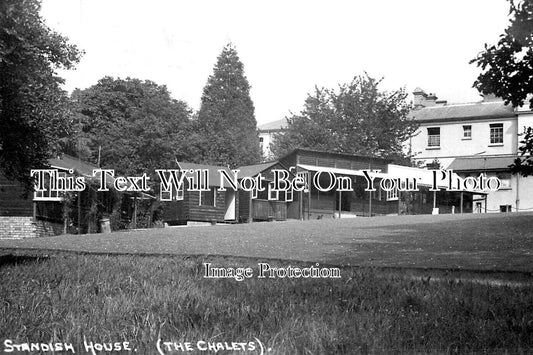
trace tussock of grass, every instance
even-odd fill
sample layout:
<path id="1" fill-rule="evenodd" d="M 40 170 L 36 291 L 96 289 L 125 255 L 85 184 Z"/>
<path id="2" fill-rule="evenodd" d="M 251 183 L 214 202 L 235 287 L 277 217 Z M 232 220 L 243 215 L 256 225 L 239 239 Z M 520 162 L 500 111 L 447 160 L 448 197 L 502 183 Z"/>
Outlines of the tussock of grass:
<path id="1" fill-rule="evenodd" d="M 342 354 L 394 352 L 402 353 L 423 352 L 498 352 L 502 349 L 521 352 L 533 348 L 533 287 L 503 287 L 445 280 L 431 282 L 368 269 L 342 269 L 342 279 L 250 279 L 240 282 L 230 279 L 204 279 L 202 262 L 207 260 L 198 258 L 76 255 L 64 254 L 48 258 L 4 264 L 0 269 L 0 340 L 11 339 L 17 342 L 72 342 L 77 349 L 83 349 L 83 338 L 101 342 L 131 341 L 141 354 L 156 354 L 155 343 L 160 338 L 166 341 L 253 341 L 256 337 L 273 350 L 270 354 Z M 219 266 L 256 266 L 255 261 L 211 258 L 210 262 Z"/>

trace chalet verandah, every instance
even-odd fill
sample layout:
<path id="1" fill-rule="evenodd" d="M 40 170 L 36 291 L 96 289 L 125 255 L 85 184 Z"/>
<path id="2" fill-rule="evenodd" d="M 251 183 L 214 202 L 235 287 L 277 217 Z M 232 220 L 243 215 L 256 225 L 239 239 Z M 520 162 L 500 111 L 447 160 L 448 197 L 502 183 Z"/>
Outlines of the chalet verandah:
<path id="1" fill-rule="evenodd" d="M 136 208 L 143 200 L 151 197 L 146 194 L 138 194 L 118 193 L 111 188 L 114 178 L 108 178 L 109 191 L 97 191 L 97 186 L 90 183 L 83 191 L 66 195 L 56 191 L 47 190 L 24 194 L 24 189 L 20 183 L 9 180 L 0 173 L 0 238 L 17 238 L 51 236 L 66 233 L 97 233 L 101 230 L 100 220 L 104 217 L 109 218 L 114 229 L 123 228 L 132 224 L 136 224 Z M 49 169 L 55 169 L 60 177 L 64 177 L 68 175 L 81 176 L 90 182 L 93 177 L 93 171 L 97 166 L 68 155 L 64 155 L 48 160 Z"/>
<path id="2" fill-rule="evenodd" d="M 231 170 L 226 167 L 178 162 L 179 168 L 185 171 L 198 169 L 207 171 L 209 176 L 209 192 L 188 191 L 189 186 L 185 184 L 179 201 L 165 202 L 164 220 L 170 224 L 186 224 L 190 222 L 228 223 L 293 219 L 300 220 L 330 218 L 349 218 L 367 216 L 410 214 L 455 213 L 472 213 L 472 191 L 430 191 L 430 171 L 426 170 L 389 164 L 391 162 L 383 158 L 318 151 L 307 149 L 297 149 L 278 160 L 261 164 L 239 167 L 238 172 L 238 180 L 251 179 L 261 175 L 267 186 L 271 184 L 274 178 L 273 170 L 284 170 L 289 172 L 289 180 L 299 176 L 306 181 L 309 188 L 305 191 L 273 191 L 266 189 L 255 193 L 244 189 L 231 190 L 225 180 L 221 181 L 219 171 L 224 170 L 231 176 Z M 416 192 L 406 192 L 395 189 L 384 190 L 380 186 L 380 180 L 393 177 L 416 178 L 420 183 Z M 350 180 L 351 191 L 339 191 L 335 188 L 320 192 L 312 181 L 323 187 L 331 184 L 331 176 L 342 177 L 344 181 Z M 375 181 L 376 191 L 367 191 L 367 180 L 364 176 L 363 170 L 371 171 Z M 226 191 L 220 191 L 222 184 Z"/>
<path id="3" fill-rule="evenodd" d="M 430 170 L 394 165 L 382 158 L 319 151 L 307 149 L 297 149 L 278 160 L 261 164 L 239 167 L 237 181 L 252 180 L 261 174 L 267 187 L 271 185 L 275 170 L 289 171 L 288 179 L 303 178 L 308 188 L 304 191 L 272 191 L 268 189 L 256 193 L 242 189 L 233 190 L 225 179 L 220 179 L 220 170 L 232 177 L 232 171 L 227 167 L 178 162 L 179 171 L 203 170 L 209 175 L 209 185 L 207 191 L 195 191 L 187 185 L 187 179 L 180 192 L 176 190 L 177 200 L 167 201 L 152 204 L 153 198 L 146 194 L 117 193 L 111 188 L 106 192 L 90 188 L 74 196 L 70 209 L 66 209 L 62 198 L 49 190 L 25 199 L 21 197 L 22 187 L 0 176 L 0 237 L 19 237 L 53 235 L 63 233 L 88 233 L 99 232 L 99 220 L 103 217 L 110 217 L 113 228 L 137 228 L 137 206 L 149 199 L 147 226 L 151 226 L 156 218 L 170 225 L 176 224 L 181 225 L 198 222 L 219 223 L 235 223 L 293 219 L 297 220 L 364 217 L 383 215 L 444 213 L 472 213 L 474 192 L 470 191 L 447 191 L 441 186 L 439 191 L 430 191 Z M 63 174 L 70 170 L 81 176 L 90 177 L 96 166 L 68 156 L 50 160 L 50 165 Z M 416 177 L 419 182 L 418 190 L 412 192 L 382 188 L 380 182 L 393 177 L 410 178 Z M 338 191 L 337 187 L 320 191 L 316 185 L 330 186 L 332 177 L 342 177 L 343 182 L 349 182 L 350 190 Z M 374 178 L 375 191 L 368 191 L 368 182 L 363 170 L 371 173 Z M 475 196 L 483 196 L 483 192 L 476 191 Z M 159 204 L 156 212 L 152 207 Z"/>

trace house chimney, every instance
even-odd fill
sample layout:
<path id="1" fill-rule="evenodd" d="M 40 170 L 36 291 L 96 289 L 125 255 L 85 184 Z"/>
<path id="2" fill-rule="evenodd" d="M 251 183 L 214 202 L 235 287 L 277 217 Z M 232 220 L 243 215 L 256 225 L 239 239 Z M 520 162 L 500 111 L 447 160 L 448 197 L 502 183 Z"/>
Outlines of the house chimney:
<path id="1" fill-rule="evenodd" d="M 427 94 L 419 87 L 417 87 L 414 91 L 413 93 L 414 97 L 414 103 L 415 109 L 418 109 L 426 106 L 426 102 Z"/>
<path id="2" fill-rule="evenodd" d="M 429 93 L 431 94 L 427 95 L 426 101 L 426 105 L 424 106 L 428 107 L 431 106 L 435 106 L 438 98 L 434 93 Z"/>

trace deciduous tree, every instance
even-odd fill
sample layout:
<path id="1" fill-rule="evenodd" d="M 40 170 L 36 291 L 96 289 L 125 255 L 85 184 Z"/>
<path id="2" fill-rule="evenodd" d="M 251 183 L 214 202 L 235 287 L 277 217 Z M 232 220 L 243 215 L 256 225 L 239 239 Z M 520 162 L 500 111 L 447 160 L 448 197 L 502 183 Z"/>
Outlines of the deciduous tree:
<path id="1" fill-rule="evenodd" d="M 485 45 L 485 50 L 478 54 L 476 58 L 472 60 L 482 71 L 475 82 L 474 87 L 484 94 L 493 94 L 502 98 L 507 104 L 511 103 L 515 107 L 527 104 L 528 96 L 533 94 L 533 0 L 511 1 L 510 0 L 510 23 L 508 27 L 500 37 L 500 39 L 496 45 Z M 533 153 L 533 131 L 531 127 L 526 127 L 520 149 L 523 158 L 517 158 L 511 167 L 512 173 L 519 173 L 525 176 L 533 175 L 533 161 L 530 154 Z M 533 110 L 533 95 L 529 99 L 529 107 Z"/>
<path id="2" fill-rule="evenodd" d="M 396 159 L 403 156 L 402 143 L 416 130 L 416 125 L 408 117 L 411 107 L 406 101 L 407 94 L 401 89 L 391 92 L 380 91 L 378 87 L 381 81 L 367 75 L 355 77 L 350 83 L 340 85 L 338 90 L 320 88 L 316 88 L 314 94 L 308 96 L 302 112 L 287 118 L 289 124 L 287 131 L 276 135 L 271 149 L 275 155 L 281 156 L 295 148 L 306 148 L 343 153 L 372 155 Z"/>
<path id="3" fill-rule="evenodd" d="M 84 90 L 75 91 L 72 95 L 72 102 L 77 132 L 70 141 L 70 151 L 94 163 L 99 162 L 101 166 L 113 169 L 122 174 L 153 174 L 155 169 L 175 167 L 175 160 L 177 156 L 183 155 L 189 142 L 187 133 L 191 109 L 183 102 L 172 98 L 166 87 L 147 80 L 143 81 L 129 78 L 125 79 L 105 77 L 96 84 Z"/>
<path id="4" fill-rule="evenodd" d="M 60 68 L 71 68 L 79 60 L 80 52 L 76 47 L 68 43 L 67 39 L 48 28 L 39 14 L 41 3 L 37 0 L 2 0 L 0 4 L 0 169 L 7 177 L 19 180 L 29 189 L 31 186 L 30 169 L 43 167 L 51 154 L 59 148 L 59 136 L 66 134 L 70 128 L 67 111 L 67 95 L 59 86 L 63 81 L 55 71 Z"/>

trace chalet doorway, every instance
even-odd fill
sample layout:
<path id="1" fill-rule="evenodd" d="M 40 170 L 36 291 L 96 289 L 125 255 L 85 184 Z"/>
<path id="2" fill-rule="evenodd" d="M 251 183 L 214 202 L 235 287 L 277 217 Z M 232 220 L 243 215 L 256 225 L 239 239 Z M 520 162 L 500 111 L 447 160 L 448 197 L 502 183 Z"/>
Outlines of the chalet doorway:
<path id="1" fill-rule="evenodd" d="M 236 206 L 236 192 L 232 190 L 228 189 L 225 191 L 225 195 L 226 209 L 224 219 L 227 220 L 235 220 L 236 218 L 235 208 Z"/>

